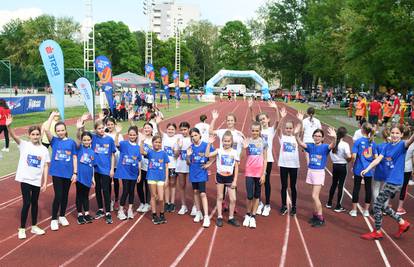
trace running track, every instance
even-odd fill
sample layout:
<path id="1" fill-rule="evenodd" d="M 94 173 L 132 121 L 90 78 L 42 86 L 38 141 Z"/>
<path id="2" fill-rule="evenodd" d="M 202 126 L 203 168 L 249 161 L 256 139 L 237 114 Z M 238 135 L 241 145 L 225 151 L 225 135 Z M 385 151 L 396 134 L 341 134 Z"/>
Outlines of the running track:
<path id="1" fill-rule="evenodd" d="M 298 216 L 280 216 L 277 212 L 280 206 L 280 182 L 278 167 L 274 164 L 272 174 L 272 211 L 269 217 L 257 217 L 257 229 L 235 228 L 225 223 L 223 228 L 215 228 L 216 211 L 214 207 L 216 196 L 214 180 L 212 175 L 208 184 L 209 210 L 213 218 L 211 227 L 206 229 L 192 222 L 192 218 L 188 215 L 167 214 L 168 224 L 156 226 L 152 224 L 150 214 L 136 214 L 135 220 L 120 222 L 113 213 L 114 224 L 106 225 L 103 220 L 96 221 L 92 224 L 80 226 L 76 224 L 76 214 L 74 210 L 75 188 L 71 187 L 67 217 L 71 225 L 56 232 L 50 231 L 49 226 L 53 191 L 51 187 L 39 197 L 39 225 L 47 231 L 46 236 L 36 237 L 27 232 L 28 239 L 22 241 L 17 239 L 16 231 L 19 224 L 21 202 L 18 182 L 13 181 L 13 176 L 0 178 L 0 185 L 3 189 L 0 198 L 0 266 L 40 265 L 49 266 L 111 266 L 115 265 L 132 266 L 319 266 L 408 266 L 414 266 L 414 235 L 411 230 L 399 240 L 387 237 L 380 242 L 371 242 L 360 240 L 359 235 L 368 231 L 373 222 L 371 218 L 365 219 L 360 215 L 356 218 L 352 218 L 346 213 L 338 214 L 324 208 L 327 223 L 325 227 L 317 229 L 310 227 L 307 222 L 312 212 L 312 205 L 309 186 L 304 183 L 306 168 L 301 168 L 298 181 Z M 217 126 L 224 126 L 224 116 L 232 111 L 237 117 L 236 128 L 248 134 L 251 121 L 246 102 L 239 101 L 230 103 L 215 103 L 172 119 L 177 123 L 186 120 L 193 125 L 197 122 L 200 114 L 206 113 L 211 120 L 211 110 L 217 109 L 220 114 Z M 238 185 L 237 217 L 242 223 L 245 207 L 244 160 L 242 160 Z M 405 208 L 412 212 L 404 217 L 414 223 L 414 202 L 411 196 L 407 196 Z M 384 218 L 384 230 L 391 236 L 396 230 L 396 224 L 388 218 Z M 330 184 L 330 176 L 327 170 L 326 184 L 321 194 L 321 199 L 325 205 Z M 261 111 L 271 111 L 265 103 L 256 102 L 254 106 L 255 113 Z M 187 185 L 187 205 L 192 206 L 192 195 L 190 185 Z M 345 193 L 343 203 L 346 208 L 352 207 L 350 197 Z M 348 175 L 346 186 L 347 191 L 352 192 L 352 177 Z M 91 191 L 91 211 L 96 210 L 96 202 Z M 288 108 L 288 117 L 294 119 L 295 110 Z M 275 139 L 274 150 L 275 160 L 277 157 L 278 140 Z M 301 166 L 305 166 L 305 156 L 301 153 Z M 409 192 L 413 195 L 413 188 L 409 187 Z M 270 114 L 273 121 L 275 114 Z M 360 199 L 364 198 L 361 190 Z M 166 120 L 160 127 L 165 126 Z"/>

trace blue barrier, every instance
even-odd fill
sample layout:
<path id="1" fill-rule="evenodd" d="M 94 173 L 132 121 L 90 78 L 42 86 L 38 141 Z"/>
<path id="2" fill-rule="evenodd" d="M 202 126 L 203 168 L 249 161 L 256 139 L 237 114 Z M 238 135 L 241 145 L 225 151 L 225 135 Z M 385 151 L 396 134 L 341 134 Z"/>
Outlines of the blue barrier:
<path id="1" fill-rule="evenodd" d="M 36 112 L 40 112 L 45 111 L 45 96 L 24 96 L 22 97 L 8 97 L 4 98 L 11 111 L 12 115 L 29 113 Z"/>

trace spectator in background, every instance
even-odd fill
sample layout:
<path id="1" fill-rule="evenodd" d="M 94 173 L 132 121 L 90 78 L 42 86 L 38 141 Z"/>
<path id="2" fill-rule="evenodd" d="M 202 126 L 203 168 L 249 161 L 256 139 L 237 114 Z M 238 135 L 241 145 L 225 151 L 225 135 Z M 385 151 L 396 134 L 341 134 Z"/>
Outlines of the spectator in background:
<path id="1" fill-rule="evenodd" d="M 383 119 L 383 125 L 385 125 L 386 126 L 392 116 L 393 112 L 392 105 L 390 101 L 390 96 L 385 96 L 383 102 L 383 110 L 384 114 Z"/>
<path id="2" fill-rule="evenodd" d="M 3 131 L 4 133 L 5 141 L 5 145 L 3 149 L 1 151 L 5 152 L 9 152 L 9 134 L 8 129 L 6 125 L 6 119 L 10 114 L 11 113 L 9 108 L 5 100 L 4 99 L 0 99 L 0 135 Z"/>
<path id="3" fill-rule="evenodd" d="M 356 120 L 359 121 L 363 118 L 365 118 L 366 110 L 366 103 L 363 99 L 362 96 L 358 96 L 358 101 L 356 105 L 356 113 L 355 111 Z"/>
<path id="4" fill-rule="evenodd" d="M 392 108 L 393 112 L 392 117 L 392 122 L 395 123 L 399 123 L 400 121 L 401 107 L 400 98 L 398 98 L 402 95 L 400 93 L 396 94 L 395 93 L 394 89 L 391 89 L 391 93 L 393 94 L 393 103 Z"/>
<path id="5" fill-rule="evenodd" d="M 377 100 L 375 97 L 372 102 L 369 105 L 369 123 L 371 123 L 374 127 L 375 130 L 377 130 L 378 126 L 378 119 L 380 115 L 381 111 L 381 105 Z"/>
<path id="6" fill-rule="evenodd" d="M 151 108 L 153 107 L 154 99 L 153 95 L 149 93 L 148 94 L 147 93 L 145 97 L 145 101 L 150 109 Z"/>

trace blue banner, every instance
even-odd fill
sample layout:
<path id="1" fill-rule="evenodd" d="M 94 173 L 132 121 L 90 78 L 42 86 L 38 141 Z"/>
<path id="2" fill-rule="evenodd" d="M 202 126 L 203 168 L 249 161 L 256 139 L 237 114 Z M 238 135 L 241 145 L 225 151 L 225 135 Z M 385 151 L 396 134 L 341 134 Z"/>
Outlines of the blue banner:
<path id="1" fill-rule="evenodd" d="M 162 81 L 164 88 L 164 92 L 166 96 L 168 102 L 170 98 L 169 88 L 169 84 L 168 69 L 166 67 L 162 67 L 160 70 L 160 74 L 161 74 Z"/>
<path id="2" fill-rule="evenodd" d="M 189 77 L 190 77 L 188 72 L 185 72 L 183 77 L 185 85 L 185 91 L 188 96 L 189 96 L 190 92 L 190 82 Z"/>
<path id="3" fill-rule="evenodd" d="M 3 98 L 7 103 L 8 107 L 9 107 L 11 112 L 13 115 L 29 113 L 34 112 L 41 112 L 45 111 L 45 96 L 25 96 L 23 97 L 13 97 Z"/>
<path id="4" fill-rule="evenodd" d="M 48 78 L 49 82 L 51 86 L 56 103 L 62 120 L 64 120 L 64 92 L 64 63 L 63 54 L 61 48 L 58 43 L 52 40 L 47 40 L 42 42 L 39 48 L 44 67 L 46 71 Z"/>
<path id="5" fill-rule="evenodd" d="M 107 57 L 103 56 L 98 56 L 95 60 L 95 66 L 98 76 L 100 80 L 102 90 L 104 91 L 107 99 L 108 104 L 112 112 L 114 112 L 113 88 L 112 73 L 112 68 L 110 60 Z"/>
<path id="6" fill-rule="evenodd" d="M 148 78 L 153 81 L 155 80 L 155 75 L 154 68 L 152 64 L 146 64 L 145 67 L 145 71 Z M 155 102 L 156 96 L 156 86 L 155 84 L 151 84 L 151 91 Z"/>
<path id="7" fill-rule="evenodd" d="M 87 107 L 89 112 L 92 116 L 93 119 L 95 117 L 94 110 L 94 105 L 93 100 L 94 94 L 93 94 L 90 82 L 86 79 L 87 78 L 82 77 L 78 79 L 77 79 L 75 83 L 76 83 L 76 87 L 78 88 L 80 93 L 83 97 L 85 104 Z"/>

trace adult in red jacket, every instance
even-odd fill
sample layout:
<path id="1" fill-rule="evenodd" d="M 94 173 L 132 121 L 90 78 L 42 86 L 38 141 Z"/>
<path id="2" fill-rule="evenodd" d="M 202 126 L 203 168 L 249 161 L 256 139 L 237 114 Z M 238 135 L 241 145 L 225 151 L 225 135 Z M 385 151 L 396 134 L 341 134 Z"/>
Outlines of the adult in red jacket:
<path id="1" fill-rule="evenodd" d="M 4 132 L 5 142 L 5 146 L 1 151 L 5 152 L 9 152 L 9 134 L 8 129 L 6 125 L 6 119 L 10 114 L 10 110 L 5 100 L 4 99 L 0 99 L 0 135 L 3 131 Z"/>

